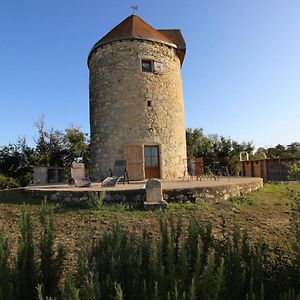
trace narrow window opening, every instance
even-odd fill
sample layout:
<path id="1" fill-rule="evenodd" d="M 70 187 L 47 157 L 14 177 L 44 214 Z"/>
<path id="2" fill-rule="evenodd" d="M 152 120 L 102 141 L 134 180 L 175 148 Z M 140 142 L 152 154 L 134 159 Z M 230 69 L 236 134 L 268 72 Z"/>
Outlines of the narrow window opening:
<path id="1" fill-rule="evenodd" d="M 142 71 L 145 72 L 153 72 L 153 65 L 151 60 L 142 60 Z"/>
<path id="2" fill-rule="evenodd" d="M 152 107 L 152 101 L 148 100 L 147 103 L 147 107 Z"/>

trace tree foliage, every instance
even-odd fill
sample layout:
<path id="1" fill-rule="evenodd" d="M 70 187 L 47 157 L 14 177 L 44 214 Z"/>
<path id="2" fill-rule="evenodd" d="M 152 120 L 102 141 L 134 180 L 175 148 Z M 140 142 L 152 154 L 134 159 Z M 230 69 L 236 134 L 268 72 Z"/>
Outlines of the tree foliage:
<path id="1" fill-rule="evenodd" d="M 0 148 L 0 173 L 5 176 L 11 178 L 15 179 L 21 185 L 25 185 L 29 183 L 32 178 L 31 173 L 32 175 L 32 168 L 34 153 L 33 149 L 27 145 L 25 138 L 21 138 L 14 144 L 9 144 Z"/>
<path id="2" fill-rule="evenodd" d="M 300 158 L 300 143 L 298 142 L 291 143 L 290 145 L 284 146 L 280 144 L 274 147 L 267 148 L 259 147 L 255 152 L 253 142 L 243 142 L 241 143 L 226 137 L 217 135 L 205 135 L 202 128 L 193 129 L 189 128 L 186 130 L 187 152 L 188 158 L 199 157 L 203 157 L 205 166 L 214 169 L 218 169 L 219 172 L 224 173 L 234 174 L 238 171 L 236 162 L 239 162 L 241 152 L 248 152 L 250 159 L 260 159 L 283 158 Z M 297 165 L 293 165 L 291 168 L 291 174 L 297 169 Z"/>
<path id="3" fill-rule="evenodd" d="M 50 130 L 46 130 L 44 117 L 41 117 L 39 121 L 35 124 L 38 132 L 38 136 L 35 140 L 35 146 L 33 147 L 28 146 L 25 138 L 21 138 L 14 144 L 11 143 L 0 148 L 0 175 L 2 174 L 0 182 L 0 189 L 22 186 L 28 185 L 32 180 L 34 166 L 56 166 L 65 167 L 66 176 L 69 176 L 70 165 L 76 158 L 81 157 L 86 165 L 87 169 L 89 168 L 89 142 L 87 134 L 83 133 L 79 128 L 72 126 L 63 132 L 52 128 Z"/>
<path id="4" fill-rule="evenodd" d="M 187 154 L 189 158 L 196 157 L 203 157 L 205 166 L 206 166 L 212 169 L 217 168 L 220 172 L 225 173 L 233 173 L 234 163 L 239 160 L 239 156 L 240 152 L 245 151 L 252 155 L 254 148 L 252 142 L 244 142 L 240 143 L 229 138 L 217 135 L 205 135 L 202 128 L 193 129 L 189 128 L 186 130 L 187 150 Z"/>
<path id="5" fill-rule="evenodd" d="M 260 152 L 264 152 L 267 159 L 268 158 L 300 158 L 300 142 L 294 142 L 289 145 L 286 146 L 279 144 L 277 146 L 264 149 L 265 148 L 260 148 L 256 151 L 260 150 Z"/>

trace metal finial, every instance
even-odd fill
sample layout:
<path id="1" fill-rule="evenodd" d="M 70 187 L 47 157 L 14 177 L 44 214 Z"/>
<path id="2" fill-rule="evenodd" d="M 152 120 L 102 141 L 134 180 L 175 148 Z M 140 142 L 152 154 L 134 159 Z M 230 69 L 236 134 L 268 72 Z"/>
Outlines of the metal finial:
<path id="1" fill-rule="evenodd" d="M 138 10 L 138 6 L 131 6 L 133 16 L 134 15 L 136 15 L 136 11 Z"/>

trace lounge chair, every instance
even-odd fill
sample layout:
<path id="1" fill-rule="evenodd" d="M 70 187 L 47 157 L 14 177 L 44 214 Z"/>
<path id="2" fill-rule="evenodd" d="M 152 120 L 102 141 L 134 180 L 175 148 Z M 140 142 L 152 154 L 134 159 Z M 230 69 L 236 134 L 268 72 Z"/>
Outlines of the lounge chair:
<path id="1" fill-rule="evenodd" d="M 81 163 L 73 162 L 71 168 L 71 177 L 70 184 L 74 184 L 77 187 L 87 187 L 91 186 L 91 181 L 87 178 L 86 177 L 85 172 L 85 168 L 84 163 Z"/>
<path id="2" fill-rule="evenodd" d="M 116 160 L 114 164 L 113 172 L 110 168 L 109 170 L 110 172 L 110 176 L 105 179 L 102 183 L 102 186 L 115 186 L 119 181 L 123 181 L 123 183 L 124 185 L 126 180 L 128 184 L 129 183 L 129 179 L 128 174 L 126 167 L 127 165 L 127 161 L 125 160 Z"/>

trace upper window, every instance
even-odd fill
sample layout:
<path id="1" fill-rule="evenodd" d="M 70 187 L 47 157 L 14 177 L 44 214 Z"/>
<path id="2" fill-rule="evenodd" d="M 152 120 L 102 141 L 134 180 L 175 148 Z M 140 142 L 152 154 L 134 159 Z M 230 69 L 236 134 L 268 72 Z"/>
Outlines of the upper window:
<path id="1" fill-rule="evenodd" d="M 142 71 L 145 72 L 153 72 L 153 62 L 150 60 L 142 60 Z"/>

